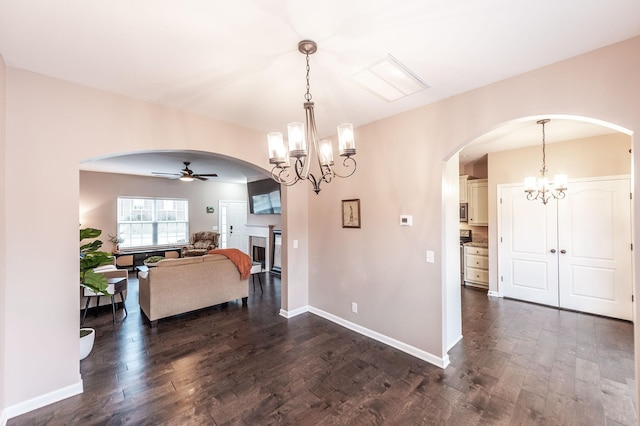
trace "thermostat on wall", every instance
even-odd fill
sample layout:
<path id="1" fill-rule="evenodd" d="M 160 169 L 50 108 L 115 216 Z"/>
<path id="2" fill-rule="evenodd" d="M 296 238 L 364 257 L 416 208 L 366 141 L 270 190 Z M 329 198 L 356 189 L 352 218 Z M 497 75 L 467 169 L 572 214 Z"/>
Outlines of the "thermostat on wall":
<path id="1" fill-rule="evenodd" d="M 401 215 L 400 218 L 400 225 L 403 226 L 412 226 L 412 216 L 410 215 Z"/>

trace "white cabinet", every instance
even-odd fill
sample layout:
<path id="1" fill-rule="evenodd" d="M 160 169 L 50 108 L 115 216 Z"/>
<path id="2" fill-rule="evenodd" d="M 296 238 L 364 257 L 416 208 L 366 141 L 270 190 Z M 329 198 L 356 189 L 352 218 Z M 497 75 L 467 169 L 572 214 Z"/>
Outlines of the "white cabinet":
<path id="1" fill-rule="evenodd" d="M 468 224 L 474 226 L 488 226 L 488 183 L 487 179 L 476 179 L 468 182 L 468 220 Z"/>
<path id="2" fill-rule="evenodd" d="M 468 203 L 468 184 L 469 176 L 467 175 L 460 175 L 459 178 L 459 202 L 462 203 Z"/>
<path id="3" fill-rule="evenodd" d="M 464 266 L 465 270 L 464 277 L 465 285 L 467 285 L 484 288 L 488 288 L 489 283 L 488 270 L 488 248 L 480 247 L 464 246 Z"/>

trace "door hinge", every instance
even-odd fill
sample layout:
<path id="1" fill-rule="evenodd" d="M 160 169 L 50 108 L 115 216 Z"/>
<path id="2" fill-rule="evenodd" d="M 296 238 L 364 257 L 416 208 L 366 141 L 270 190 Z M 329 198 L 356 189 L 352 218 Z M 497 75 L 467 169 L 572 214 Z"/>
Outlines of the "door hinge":
<path id="1" fill-rule="evenodd" d="M 631 301 L 634 302 L 634 295 L 631 296 Z"/>
<path id="2" fill-rule="evenodd" d="M 503 242 L 503 238 L 501 236 L 500 238 L 500 242 L 502 243 Z"/>
<path id="3" fill-rule="evenodd" d="M 633 243 L 630 244 L 631 247 L 631 251 L 633 251 Z"/>
<path id="4" fill-rule="evenodd" d="M 499 203 L 500 202 L 501 205 L 502 203 L 502 198 L 501 196 Z"/>
<path id="5" fill-rule="evenodd" d="M 500 276 L 500 281 L 503 282 L 503 276 Z"/>
<path id="6" fill-rule="evenodd" d="M 630 199 L 633 199 L 633 195 L 634 194 L 630 193 Z"/>

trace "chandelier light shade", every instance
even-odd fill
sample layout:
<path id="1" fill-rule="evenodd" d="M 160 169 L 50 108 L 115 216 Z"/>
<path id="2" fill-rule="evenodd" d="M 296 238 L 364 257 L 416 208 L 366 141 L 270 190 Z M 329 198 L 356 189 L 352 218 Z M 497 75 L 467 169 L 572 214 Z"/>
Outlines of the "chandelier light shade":
<path id="1" fill-rule="evenodd" d="M 567 187 L 567 175 L 561 174 L 555 176 L 553 182 L 549 181 L 547 176 L 546 159 L 546 143 L 545 126 L 551 119 L 543 119 L 536 122 L 542 126 L 542 166 L 539 177 L 527 177 L 524 182 L 525 190 L 528 200 L 539 200 L 546 205 L 550 199 L 561 199 L 565 198 Z"/>
<path id="2" fill-rule="evenodd" d="M 337 125 L 338 143 L 338 155 L 343 158 L 342 165 L 346 170 L 345 174 L 339 174 L 334 167 L 333 147 L 331 140 L 319 140 L 317 133 L 314 111 L 314 105 L 310 91 L 310 73 L 309 56 L 317 51 L 317 44 L 309 40 L 303 40 L 298 45 L 298 50 L 306 56 L 306 90 L 304 106 L 306 122 L 292 122 L 287 125 L 288 144 L 285 144 L 282 132 L 272 132 L 267 134 L 269 157 L 269 162 L 274 165 L 272 172 L 272 177 L 276 182 L 286 185 L 292 185 L 300 181 L 307 180 L 312 184 L 315 193 L 319 194 L 321 182 L 330 183 L 334 177 L 346 178 L 352 175 L 356 169 L 356 162 L 353 157 L 356 153 L 354 134 L 352 125 L 348 123 Z M 319 168 L 317 174 L 311 173 L 311 164 L 316 160 Z"/>

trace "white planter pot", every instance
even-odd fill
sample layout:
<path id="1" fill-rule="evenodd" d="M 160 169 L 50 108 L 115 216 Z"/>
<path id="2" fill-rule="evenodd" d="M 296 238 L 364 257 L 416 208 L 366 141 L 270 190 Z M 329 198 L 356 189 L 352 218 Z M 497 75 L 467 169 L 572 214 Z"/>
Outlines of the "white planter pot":
<path id="1" fill-rule="evenodd" d="M 80 331 L 87 330 L 91 332 L 84 337 L 80 337 L 80 361 L 87 357 L 90 353 L 93 347 L 95 339 L 95 330 L 91 328 L 81 328 Z"/>

